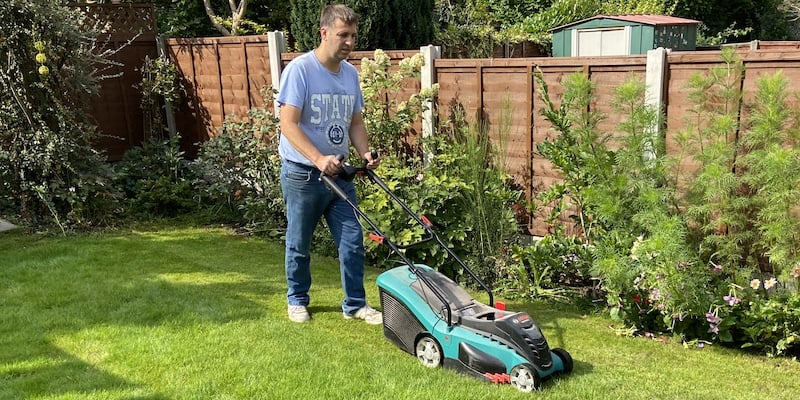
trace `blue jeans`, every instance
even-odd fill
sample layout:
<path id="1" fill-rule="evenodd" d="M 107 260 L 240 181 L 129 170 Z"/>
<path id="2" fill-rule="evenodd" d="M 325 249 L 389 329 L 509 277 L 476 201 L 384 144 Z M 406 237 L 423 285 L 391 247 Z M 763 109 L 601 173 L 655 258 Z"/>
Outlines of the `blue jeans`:
<path id="1" fill-rule="evenodd" d="M 343 313 L 351 314 L 367 304 L 363 280 L 365 255 L 362 228 L 357 216 L 352 207 L 330 190 L 319 179 L 320 173 L 317 169 L 283 161 L 280 177 L 288 222 L 285 245 L 285 266 L 288 289 L 287 300 L 289 305 L 308 306 L 310 299 L 309 292 L 311 285 L 310 258 L 310 249 L 313 233 L 321 217 L 324 216 L 329 227 L 339 255 L 341 280 L 345 297 L 342 303 Z M 336 179 L 335 183 L 344 191 L 353 203 L 357 204 L 355 188 L 352 182 Z"/>

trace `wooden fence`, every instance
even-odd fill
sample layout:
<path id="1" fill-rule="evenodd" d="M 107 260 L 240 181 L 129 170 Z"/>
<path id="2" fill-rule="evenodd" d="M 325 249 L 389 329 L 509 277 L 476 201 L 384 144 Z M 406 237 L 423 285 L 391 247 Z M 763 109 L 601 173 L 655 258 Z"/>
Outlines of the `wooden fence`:
<path id="1" fill-rule="evenodd" d="M 213 137 L 217 135 L 226 117 L 245 117 L 251 108 L 265 106 L 260 92 L 261 88 L 270 84 L 272 76 L 269 60 L 268 40 L 266 36 L 234 37 L 183 39 L 165 39 L 165 53 L 177 66 L 183 82 L 186 96 L 175 112 L 176 127 L 182 138 L 182 147 L 192 156 L 195 151 L 195 144 Z"/>
<path id="2" fill-rule="evenodd" d="M 106 151 L 108 158 L 112 160 L 119 160 L 126 150 L 141 143 L 144 139 L 146 122 L 140 105 L 142 98 L 141 93 L 136 87 L 142 80 L 141 69 L 147 56 L 152 59 L 158 55 L 156 43 L 157 29 L 154 5 L 127 3 L 121 5 L 72 3 L 72 7 L 81 8 L 87 15 L 86 23 L 105 25 L 110 33 L 102 35 L 98 40 L 103 49 L 119 49 L 111 54 L 111 60 L 118 64 L 99 72 L 99 74 L 115 77 L 100 80 L 99 95 L 91 100 L 89 111 L 101 135 L 95 146 Z"/>
<path id="3" fill-rule="evenodd" d="M 539 68 L 550 89 L 551 96 L 557 105 L 563 91 L 560 84 L 567 75 L 580 71 L 586 73 L 597 88 L 595 100 L 589 109 L 605 114 L 599 129 L 613 133 L 621 117 L 612 111 L 610 104 L 614 89 L 631 75 L 647 81 L 655 68 L 647 55 L 615 57 L 548 57 L 493 59 L 430 59 L 428 67 L 433 72 L 431 81 L 440 84 L 440 94 L 437 106 L 440 118 L 450 118 L 449 109 L 454 104 L 461 106 L 474 121 L 481 120 L 487 123 L 496 141 L 502 127 L 505 131 L 506 168 L 530 197 L 561 179 L 557 171 L 535 151 L 538 144 L 557 134 L 541 115 L 542 106 L 533 72 Z M 277 82 L 279 70 L 299 54 L 278 51 L 279 57 L 270 58 L 280 47 L 266 35 L 239 37 L 188 39 L 167 39 L 163 50 L 178 66 L 184 81 L 187 97 L 175 114 L 176 126 L 182 136 L 184 149 L 192 156 L 195 143 L 215 136 L 228 116 L 244 116 L 250 108 L 265 106 L 259 89 Z M 691 105 L 687 101 L 687 82 L 694 73 L 704 73 L 722 61 L 720 50 L 668 53 L 659 66 L 663 79 L 652 91 L 665 111 L 668 155 L 676 152 L 674 137 L 686 124 Z M 738 46 L 746 71 L 742 84 L 745 104 L 753 99 L 756 78 L 782 70 L 795 88 L 800 77 L 800 45 L 796 42 L 754 42 Z M 116 123 L 134 127 L 139 104 L 127 99 L 124 103 L 124 115 L 100 110 L 101 114 L 115 115 Z M 551 229 L 544 223 L 543 214 L 531 216 L 528 230 L 535 235 L 545 235 Z M 386 51 L 394 63 L 416 54 L 418 50 Z M 420 89 L 423 81 L 413 78 L 399 95 L 401 99 Z M 363 57 L 372 57 L 372 52 L 356 52 L 349 60 L 358 67 Z M 130 70 L 139 66 L 142 60 L 132 60 L 125 65 Z M 114 83 L 122 90 L 129 90 L 129 81 Z M 130 146 L 138 144 L 133 138 L 125 143 Z M 509 110 L 511 118 L 504 120 Z"/>

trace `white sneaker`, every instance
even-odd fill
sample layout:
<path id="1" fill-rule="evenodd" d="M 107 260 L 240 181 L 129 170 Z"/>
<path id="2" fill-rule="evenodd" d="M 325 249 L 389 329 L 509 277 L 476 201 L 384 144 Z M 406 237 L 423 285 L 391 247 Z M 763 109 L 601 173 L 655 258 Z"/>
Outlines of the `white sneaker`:
<path id="1" fill-rule="evenodd" d="M 381 312 L 374 309 L 367 305 L 359 309 L 353 314 L 349 314 L 343 313 L 344 319 L 360 319 L 364 320 L 368 324 L 375 325 L 382 324 L 383 321 Z"/>
<path id="2" fill-rule="evenodd" d="M 304 306 L 298 306 L 288 305 L 288 316 L 291 321 L 299 323 L 302 323 L 310 321 L 311 317 L 306 307 Z"/>

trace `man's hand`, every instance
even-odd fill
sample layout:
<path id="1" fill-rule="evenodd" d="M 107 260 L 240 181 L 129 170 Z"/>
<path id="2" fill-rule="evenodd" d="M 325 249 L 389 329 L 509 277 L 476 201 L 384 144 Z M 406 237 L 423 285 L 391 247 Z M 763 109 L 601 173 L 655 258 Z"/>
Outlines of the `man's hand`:
<path id="1" fill-rule="evenodd" d="M 376 152 L 372 151 L 363 154 L 363 158 L 367 161 L 366 167 L 370 169 L 374 169 L 378 167 L 380 163 L 380 158 L 378 157 Z"/>
<path id="2" fill-rule="evenodd" d="M 336 175 L 340 171 L 341 167 L 341 163 L 335 155 L 324 155 L 313 161 L 315 165 L 323 174 L 331 176 Z"/>

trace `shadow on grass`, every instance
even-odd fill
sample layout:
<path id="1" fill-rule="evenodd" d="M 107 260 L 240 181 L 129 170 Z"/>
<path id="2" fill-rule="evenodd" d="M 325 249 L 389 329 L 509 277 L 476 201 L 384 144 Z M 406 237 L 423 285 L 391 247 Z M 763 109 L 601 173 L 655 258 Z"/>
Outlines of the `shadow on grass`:
<path id="1" fill-rule="evenodd" d="M 82 356 L 74 354 L 58 342 L 61 338 L 79 335 L 96 328 L 109 330 L 101 340 L 109 348 L 101 350 L 113 353 L 114 349 L 107 341 L 126 334 L 129 327 L 176 326 L 193 326 L 199 323 L 225 324 L 232 321 L 262 319 L 267 311 L 264 304 L 253 300 L 284 292 L 283 276 L 274 277 L 273 267 L 264 267 L 264 260 L 275 256 L 264 253 L 253 254 L 254 245 L 220 236 L 214 238 L 174 237 L 164 240 L 157 235 L 132 235 L 93 240 L 85 237 L 48 240 L 7 236 L 19 242 L 19 250 L 4 256 L 0 276 L 0 398 L 7 399 L 57 396 L 94 393 L 104 398 L 167 399 L 153 388 L 107 371 L 90 359 L 95 357 L 91 349 L 81 349 Z M 69 345 L 78 347 L 92 344 L 73 340 Z M 139 365 L 124 365 L 135 369 Z"/>
<path id="2" fill-rule="evenodd" d="M 150 390 L 127 380 L 101 370 L 51 345 L 41 345 L 34 348 L 29 348 L 27 355 L 21 355 L 19 360 L 2 359 L 3 366 L 0 370 L 0 398 L 7 399 L 18 399 L 36 397 L 64 396 L 68 394 L 117 391 L 117 390 L 150 392 Z M 165 400 L 169 397 L 158 394 L 151 394 L 137 397 L 123 396 L 127 399 Z M 41 357 L 48 357 L 45 362 Z M 10 363 L 11 367 L 6 366 Z"/>

